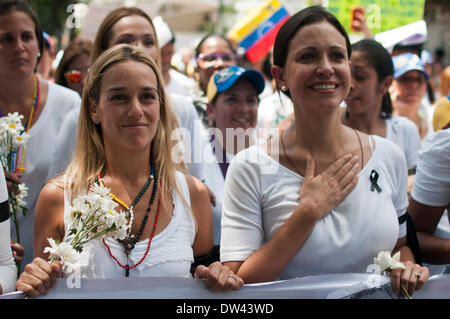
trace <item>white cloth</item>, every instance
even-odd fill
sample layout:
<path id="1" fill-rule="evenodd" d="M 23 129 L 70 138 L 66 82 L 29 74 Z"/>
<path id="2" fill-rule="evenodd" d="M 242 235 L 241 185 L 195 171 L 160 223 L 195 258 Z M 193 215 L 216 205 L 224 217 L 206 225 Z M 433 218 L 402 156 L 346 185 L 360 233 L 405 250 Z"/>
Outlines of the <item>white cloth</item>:
<path id="1" fill-rule="evenodd" d="M 417 166 L 419 156 L 419 152 L 421 147 L 421 141 L 418 129 L 415 123 L 405 117 L 401 116 L 393 116 L 385 120 L 386 126 L 386 138 L 394 143 L 401 148 L 405 155 L 406 159 L 407 167 L 410 168 Z"/>
<path id="2" fill-rule="evenodd" d="M 136 267 L 130 270 L 130 277 L 166 276 L 171 277 L 190 277 L 190 266 L 194 260 L 192 247 L 196 234 L 194 218 L 189 208 L 185 206 L 178 193 L 173 189 L 172 194 L 174 207 L 172 219 L 166 228 L 152 239 L 150 249 L 144 261 Z M 84 246 L 83 251 L 86 255 L 86 265 L 80 268 L 79 274 L 83 278 L 116 278 L 125 276 L 125 270 L 116 263 L 110 255 L 102 240 L 98 239 L 89 242 Z M 139 262 L 145 254 L 149 240 L 146 239 L 138 242 L 129 255 L 129 265 L 131 266 Z M 127 259 L 122 245 L 116 239 L 106 238 L 106 243 L 110 248 L 111 252 L 123 265 L 127 265 Z M 176 172 L 176 181 L 189 207 L 190 201 L 189 191 L 185 176 L 180 172 Z M 70 208 L 70 199 L 65 192 L 65 210 L 64 215 L 65 231 L 68 231 Z"/>
<path id="3" fill-rule="evenodd" d="M 171 93 L 169 95 L 170 103 L 177 117 L 180 127 L 185 135 L 186 146 L 179 145 L 185 150 L 184 157 L 187 162 L 187 168 L 192 175 L 200 180 L 204 180 L 202 160 L 201 162 L 202 155 L 204 130 L 195 108 L 189 99 L 180 95 Z M 55 152 L 54 152 L 48 175 L 48 179 L 64 172 L 72 157 L 75 145 L 76 132 L 79 114 L 79 108 L 69 113 L 63 123 L 57 139 Z M 178 139 L 178 135 L 174 133 L 172 136 L 173 139 Z"/>
<path id="4" fill-rule="evenodd" d="M 280 279 L 331 273 L 365 272 L 368 265 L 373 264 L 373 259 L 381 251 L 392 251 L 398 240 L 406 235 L 406 223 L 399 224 L 398 216 L 404 216 L 408 204 L 407 195 L 407 172 L 404 154 L 394 143 L 378 136 L 371 136 L 375 142 L 375 149 L 373 155 L 359 174 L 359 178 L 356 188 L 332 212 L 318 221 L 305 243 L 280 276 Z M 221 261 L 243 261 L 270 240 L 289 217 L 298 205 L 301 186 L 304 178 L 281 165 L 260 148 L 254 146 L 237 154 L 229 167 L 225 184 L 222 216 Z M 373 169 L 379 174 L 378 183 L 382 192 L 371 191 L 370 175 Z M 270 165 L 276 168 L 269 171 L 263 172 Z"/>
<path id="5" fill-rule="evenodd" d="M 179 72 L 173 69 L 170 69 L 169 72 L 170 76 L 170 80 L 168 84 L 167 83 L 165 87 L 167 92 L 175 93 L 184 96 L 189 96 L 191 90 L 194 88 L 196 84 L 194 80 Z"/>
<path id="6" fill-rule="evenodd" d="M 27 144 L 24 165 L 26 170 L 23 174 L 22 182 L 24 182 L 28 188 L 28 196 L 26 199 L 28 212 L 24 217 L 19 213 L 21 244 L 25 249 L 25 255 L 22 265 L 32 262 L 33 256 L 33 250 L 34 210 L 40 191 L 47 181 L 47 177 L 59 130 L 65 117 L 71 110 L 80 108 L 81 100 L 77 92 L 48 81 L 48 93 L 45 105 L 37 121 L 29 130 L 30 137 Z M 13 226 L 11 229 L 13 239 L 16 238 L 15 230 Z"/>
<path id="7" fill-rule="evenodd" d="M 12 253 L 10 241 L 10 224 L 9 213 L 8 194 L 6 182 L 3 169 L 0 169 L 0 286 L 4 294 L 15 290 L 16 276 L 16 269 Z"/>
<path id="8" fill-rule="evenodd" d="M 205 145 L 205 153 L 208 156 L 204 158 L 205 183 L 215 196 L 216 206 L 211 206 L 212 210 L 213 218 L 213 231 L 214 245 L 220 245 L 221 227 L 222 205 L 225 179 L 223 175 L 216 156 L 215 156 L 211 142 Z M 226 162 L 230 163 L 234 156 L 234 155 L 230 153 L 226 153 Z"/>
<path id="9" fill-rule="evenodd" d="M 413 187 L 411 195 L 416 201 L 426 205 L 437 207 L 447 205 L 447 211 L 450 207 L 450 129 L 444 129 L 436 132 L 424 141 L 420 155 L 419 163 L 418 163 Z"/>

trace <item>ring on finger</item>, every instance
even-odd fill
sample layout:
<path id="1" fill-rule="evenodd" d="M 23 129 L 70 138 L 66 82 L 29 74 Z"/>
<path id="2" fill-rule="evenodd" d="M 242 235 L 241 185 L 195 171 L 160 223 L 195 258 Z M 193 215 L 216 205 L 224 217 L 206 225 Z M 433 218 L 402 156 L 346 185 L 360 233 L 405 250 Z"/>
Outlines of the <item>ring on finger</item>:
<path id="1" fill-rule="evenodd" d="M 233 274 L 230 274 L 226 277 L 228 278 L 226 279 L 231 278 L 235 279 L 236 283 L 237 281 L 237 276 Z"/>
<path id="2" fill-rule="evenodd" d="M 421 275 L 420 274 L 416 272 L 412 272 L 412 274 L 410 275 L 417 277 L 415 278 L 420 279 Z"/>

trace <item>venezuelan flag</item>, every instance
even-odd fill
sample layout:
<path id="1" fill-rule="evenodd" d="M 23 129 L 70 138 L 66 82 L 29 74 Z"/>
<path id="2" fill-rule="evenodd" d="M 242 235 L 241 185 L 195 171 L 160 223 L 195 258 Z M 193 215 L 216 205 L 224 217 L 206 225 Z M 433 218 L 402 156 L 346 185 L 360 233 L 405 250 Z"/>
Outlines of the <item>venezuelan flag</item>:
<path id="1" fill-rule="evenodd" d="M 247 58 L 252 62 L 258 61 L 265 56 L 273 45 L 278 31 L 284 23 L 290 16 L 289 12 L 286 9 L 278 0 L 266 0 L 257 8 L 251 11 L 228 32 L 227 36 L 236 42 L 245 49 Z"/>

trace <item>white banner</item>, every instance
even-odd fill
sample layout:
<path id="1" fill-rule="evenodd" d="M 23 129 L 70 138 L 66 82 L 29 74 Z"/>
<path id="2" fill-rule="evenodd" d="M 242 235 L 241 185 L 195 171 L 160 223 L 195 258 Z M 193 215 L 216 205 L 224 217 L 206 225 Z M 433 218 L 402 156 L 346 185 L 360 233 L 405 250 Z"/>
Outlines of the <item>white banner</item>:
<path id="1" fill-rule="evenodd" d="M 99 279 L 91 280 L 71 278 L 59 278 L 55 288 L 51 289 L 48 295 L 39 297 L 41 299 L 184 299 L 317 299 L 339 299 L 343 298 L 370 299 L 381 299 L 398 298 L 392 292 L 389 277 L 366 273 L 364 274 L 335 274 L 305 277 L 282 281 L 257 284 L 248 284 L 238 291 L 232 291 L 224 293 L 213 293 L 206 289 L 202 280 L 187 278 L 151 277 L 143 278 Z M 450 299 L 450 274 L 445 274 L 432 276 L 421 290 L 414 293 L 413 299 Z M 1 299 L 24 298 L 24 293 L 17 292 L 0 296 Z"/>

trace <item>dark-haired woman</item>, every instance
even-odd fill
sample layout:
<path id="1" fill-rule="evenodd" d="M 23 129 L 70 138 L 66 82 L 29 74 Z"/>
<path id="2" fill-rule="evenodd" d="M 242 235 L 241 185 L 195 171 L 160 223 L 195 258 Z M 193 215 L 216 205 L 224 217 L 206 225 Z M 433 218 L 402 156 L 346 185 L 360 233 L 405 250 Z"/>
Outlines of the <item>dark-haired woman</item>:
<path id="1" fill-rule="evenodd" d="M 213 123 L 208 117 L 207 112 L 207 108 L 208 100 L 206 95 L 207 93 L 207 86 L 212 75 L 217 71 L 223 68 L 235 65 L 237 64 L 237 56 L 232 44 L 226 37 L 218 34 L 208 34 L 200 40 L 195 50 L 195 56 L 196 64 L 194 76 L 196 79 L 198 87 L 193 90 L 191 94 L 193 101 L 193 103 L 197 110 L 197 112 L 205 127 L 211 127 Z"/>
<path id="2" fill-rule="evenodd" d="M 422 287 L 429 276 L 428 269 L 416 264 L 411 251 L 406 245 L 406 225 L 402 220 L 408 203 L 406 194 L 407 180 L 406 162 L 402 151 L 392 142 L 375 135 L 369 136 L 342 124 L 339 107 L 348 94 L 351 82 L 350 59 L 351 47 L 347 34 L 336 18 L 321 7 L 313 6 L 296 13 L 282 26 L 275 40 L 272 72 L 280 90 L 291 98 L 294 108 L 295 120 L 289 127 L 263 145 L 250 147 L 235 156 L 228 170 L 223 202 L 221 246 L 221 261 L 235 271 L 247 283 L 332 273 L 365 272 L 380 251 L 400 252 L 405 269 L 394 269 L 391 275 L 392 289 L 398 293 L 402 282 L 409 294 Z"/>
<path id="3" fill-rule="evenodd" d="M 70 43 L 68 47 L 66 48 L 57 69 L 55 73 L 55 83 L 62 85 L 78 92 L 80 96 L 81 96 L 85 80 L 91 61 L 91 55 L 93 44 L 92 40 L 84 39 L 76 39 Z"/>
<path id="4" fill-rule="evenodd" d="M 421 142 L 419 133 L 416 124 L 404 116 L 392 116 L 392 105 L 389 92 L 389 88 L 393 80 L 394 69 L 390 53 L 380 44 L 373 40 L 362 40 L 352 46 L 351 68 L 352 76 L 352 81 L 349 94 L 345 100 L 347 107 L 343 117 L 343 124 L 367 134 L 372 134 L 384 137 L 399 146 L 405 154 L 406 161 L 410 176 L 408 180 L 408 193 L 410 193 L 414 182 L 413 173 L 417 164 Z"/>
<path id="5" fill-rule="evenodd" d="M 33 256 L 33 212 L 40 191 L 45 183 L 57 135 L 65 115 L 71 110 L 79 107 L 81 100 L 77 93 L 40 78 L 35 74 L 36 65 L 43 50 L 44 43 L 42 30 L 37 16 L 31 8 L 25 1 L 0 1 L 0 116 L 6 116 L 10 113 L 17 112 L 23 116 L 23 125 L 30 136 L 26 149 L 19 149 L 15 155 L 16 170 L 5 172 L 9 192 L 16 190 L 14 184 L 25 183 L 29 190 L 27 200 L 27 214 L 24 218 L 21 213 L 19 218 L 21 238 L 20 243 L 25 249 L 24 263 L 28 263 Z M 12 229 L 12 238 L 16 239 L 15 229 Z"/>

